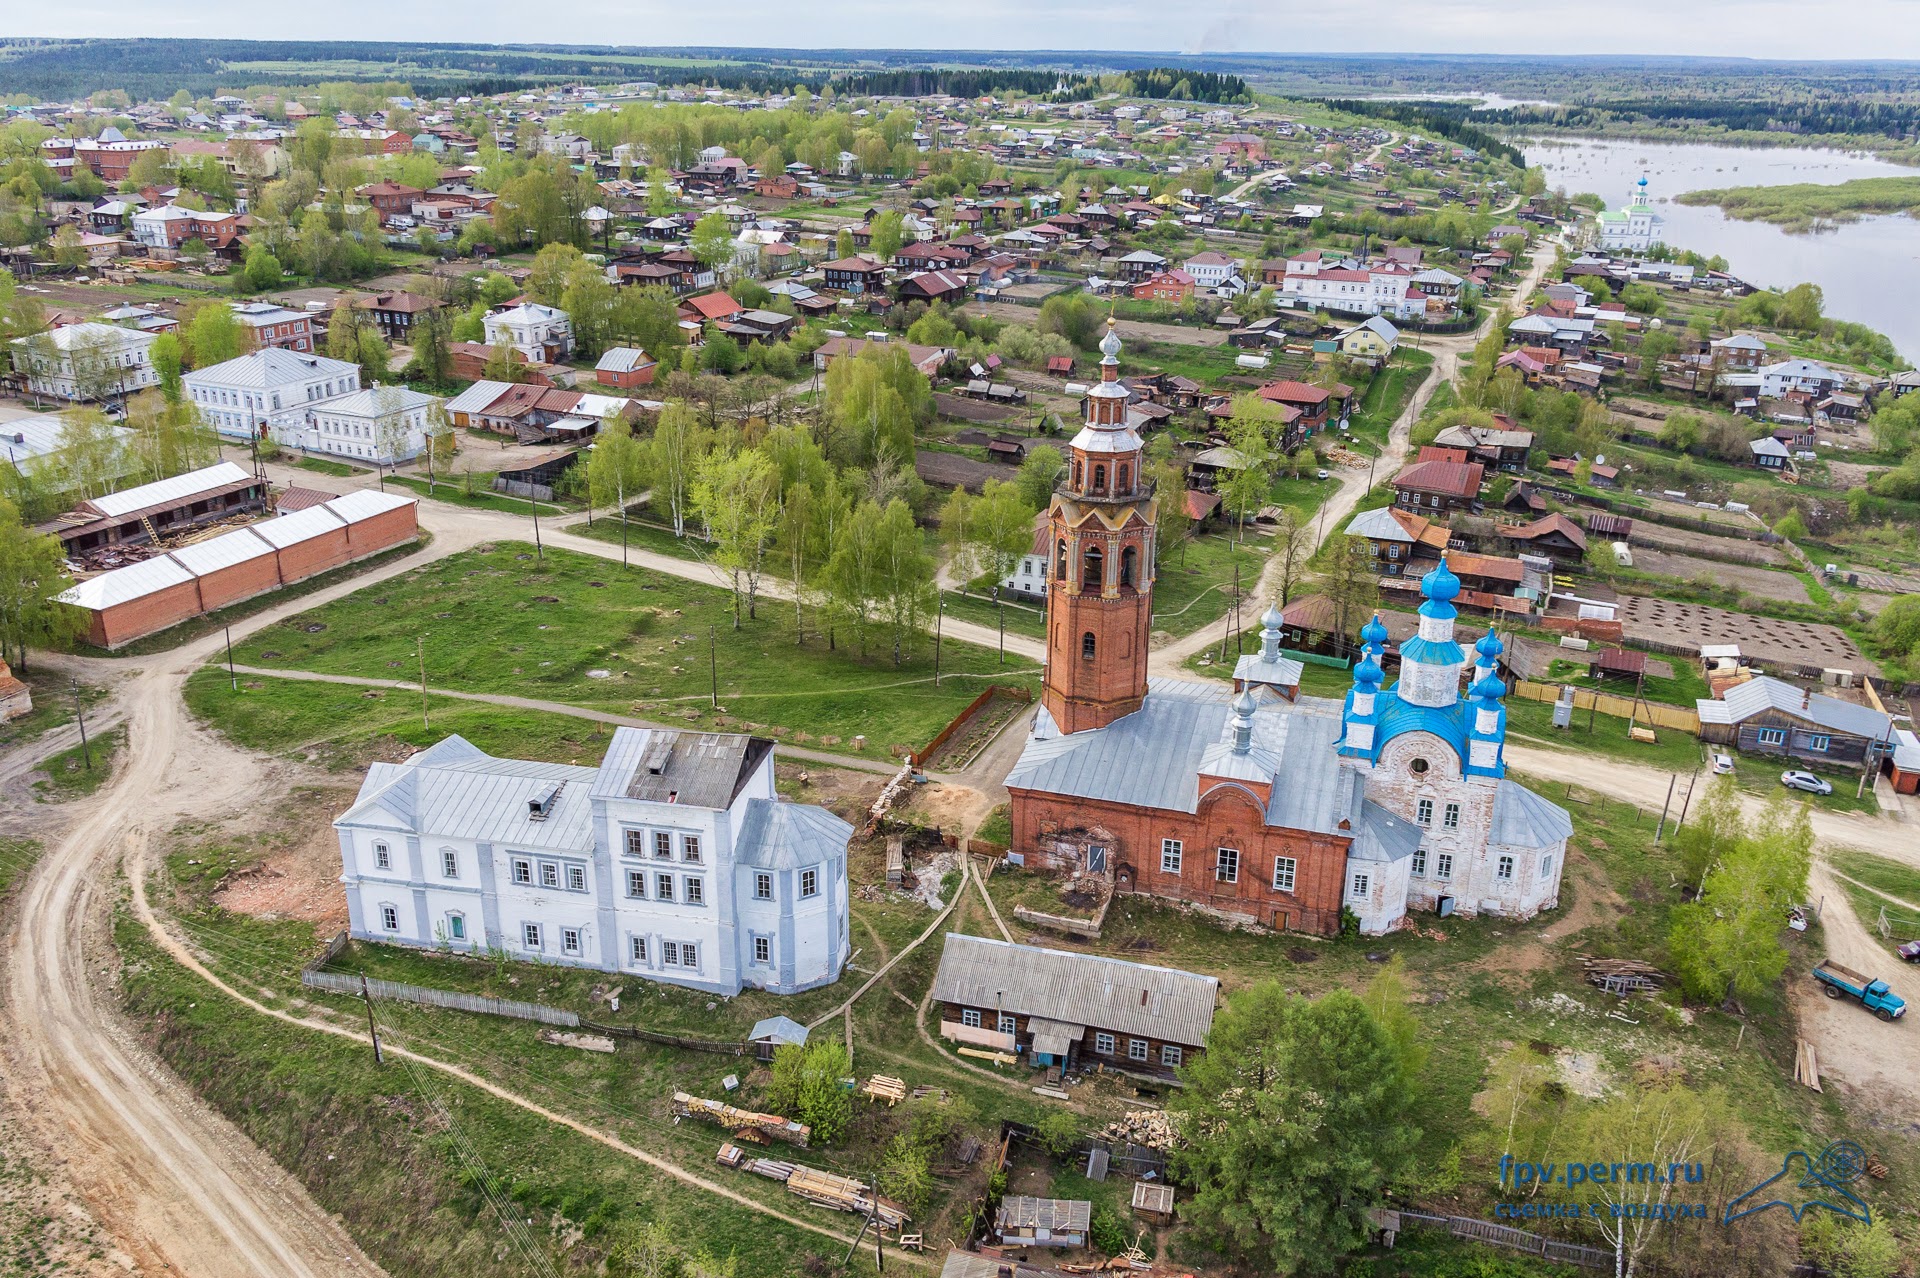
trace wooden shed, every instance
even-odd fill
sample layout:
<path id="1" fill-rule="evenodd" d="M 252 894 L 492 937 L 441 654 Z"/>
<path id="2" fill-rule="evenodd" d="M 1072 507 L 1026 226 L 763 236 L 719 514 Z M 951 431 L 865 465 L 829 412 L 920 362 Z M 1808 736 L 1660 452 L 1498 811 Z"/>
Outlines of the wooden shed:
<path id="1" fill-rule="evenodd" d="M 1135 1216 L 1159 1226 L 1171 1225 L 1174 1221 L 1174 1204 L 1175 1196 L 1173 1187 L 1163 1183 L 1142 1181 L 1135 1184 L 1132 1200 L 1132 1211 Z"/>
<path id="2" fill-rule="evenodd" d="M 1004 1245 L 1023 1246 L 1080 1247 L 1084 1245 L 1090 1226 L 1091 1204 L 1088 1200 L 1047 1199 L 1010 1194 L 1003 1201 L 995 1220 L 994 1230 L 997 1240 Z"/>

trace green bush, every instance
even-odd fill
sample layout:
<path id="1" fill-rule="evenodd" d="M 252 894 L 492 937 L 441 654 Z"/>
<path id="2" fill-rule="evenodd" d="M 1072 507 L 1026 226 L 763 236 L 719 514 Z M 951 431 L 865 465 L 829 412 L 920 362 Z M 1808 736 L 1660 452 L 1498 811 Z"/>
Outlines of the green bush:
<path id="1" fill-rule="evenodd" d="M 1094 1250 L 1111 1255 L 1125 1251 L 1133 1242 L 1127 1222 L 1110 1204 L 1102 1202 L 1095 1205 L 1090 1219 L 1089 1240 Z"/>

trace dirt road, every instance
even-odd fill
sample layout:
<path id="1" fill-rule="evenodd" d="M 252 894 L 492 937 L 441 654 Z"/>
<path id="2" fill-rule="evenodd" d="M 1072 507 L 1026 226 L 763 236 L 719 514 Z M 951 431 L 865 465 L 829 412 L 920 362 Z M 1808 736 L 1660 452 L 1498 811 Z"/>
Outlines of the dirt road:
<path id="1" fill-rule="evenodd" d="M 1482 337 L 1499 312 L 1491 310 L 1481 324 L 1471 332 L 1424 341 L 1421 347 L 1436 356 L 1431 373 L 1394 422 L 1381 454 L 1382 468 L 1373 475 L 1376 482 L 1383 482 L 1407 448 L 1411 430 L 1439 386 L 1454 379 L 1461 357 Z M 1311 547 L 1317 550 L 1327 537 L 1337 533 L 1369 488 L 1366 474 L 1355 470 L 1341 472 L 1338 488 L 1315 517 Z M 1153 675 L 1180 675 L 1187 660 L 1207 648 L 1219 645 L 1230 630 L 1231 612 L 1221 619 L 1153 652 L 1148 663 Z M 1248 596 L 1240 621 L 1243 626 L 1255 626 L 1265 600 L 1277 598 L 1281 563 L 1270 558 L 1260 580 Z M 1544 240 L 1534 251 L 1529 270 L 1515 291 L 1520 297 L 1530 294 L 1554 259 L 1553 243 Z"/>

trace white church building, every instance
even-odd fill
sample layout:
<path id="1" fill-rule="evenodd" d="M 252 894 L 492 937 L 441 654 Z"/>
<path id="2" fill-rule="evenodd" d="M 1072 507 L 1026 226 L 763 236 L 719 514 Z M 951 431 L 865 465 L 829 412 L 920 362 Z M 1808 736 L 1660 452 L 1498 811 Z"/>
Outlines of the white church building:
<path id="1" fill-rule="evenodd" d="M 1598 244 L 1602 249 L 1633 252 L 1643 252 L 1664 241 L 1664 219 L 1653 210 L 1650 203 L 1647 178 L 1644 174 L 1638 181 L 1628 205 L 1622 209 L 1601 211 L 1598 215 Z"/>
<path id="2" fill-rule="evenodd" d="M 400 763 L 372 765 L 353 806 L 336 820 L 352 935 L 357 939 L 602 969 L 731 996 L 748 987 L 789 994 L 836 981 L 850 954 L 847 846 L 852 827 L 822 807 L 786 802 L 775 793 L 773 742 L 752 736 L 624 727 L 616 730 L 600 768 L 494 758 L 456 734 Z"/>

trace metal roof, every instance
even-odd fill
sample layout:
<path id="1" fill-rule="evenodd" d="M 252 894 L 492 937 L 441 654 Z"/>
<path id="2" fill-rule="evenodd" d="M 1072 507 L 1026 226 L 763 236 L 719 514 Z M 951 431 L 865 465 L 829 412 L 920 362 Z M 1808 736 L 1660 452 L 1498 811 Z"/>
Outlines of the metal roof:
<path id="1" fill-rule="evenodd" d="M 334 823 L 452 838 L 487 840 L 504 847 L 592 852 L 590 791 L 597 769 L 493 757 L 455 734 L 400 764 L 373 763 L 354 805 Z M 543 796 L 557 782 L 566 782 L 544 821 L 529 820 L 529 802 Z"/>
<path id="2" fill-rule="evenodd" d="M 104 517 L 116 518 L 146 509 L 186 502 L 217 489 L 231 485 L 249 483 L 252 478 L 247 471 L 232 462 L 221 462 L 212 466 L 91 499 L 85 504 Z"/>
<path id="3" fill-rule="evenodd" d="M 480 380 L 446 403 L 445 408 L 448 413 L 462 412 L 469 413 L 484 411 L 515 385 L 496 381 Z"/>
<path id="4" fill-rule="evenodd" d="M 1759 676 L 1728 688 L 1719 702 L 1703 699 L 1695 703 L 1702 722 L 1737 724 L 1769 709 L 1829 730 L 1876 740 L 1887 737 L 1892 720 L 1884 713 L 1832 697 L 1815 693 L 1769 676 Z"/>
<path id="5" fill-rule="evenodd" d="M 85 608 L 99 610 L 125 603 L 195 580 L 195 575 L 169 556 L 160 556 L 114 570 L 75 584 L 58 596 L 59 601 Z"/>
<path id="6" fill-rule="evenodd" d="M 346 521 L 332 510 L 334 503 L 331 502 L 260 522 L 250 529 L 277 548 L 284 549 L 345 526 Z"/>
<path id="7" fill-rule="evenodd" d="M 806 1044 L 810 1033 L 806 1027 L 783 1015 L 761 1019 L 753 1025 L 747 1037 L 749 1042 L 768 1040 L 783 1044 Z"/>
<path id="8" fill-rule="evenodd" d="M 275 553 L 274 546 L 257 535 L 250 526 L 174 550 L 168 555 L 196 577 Z"/>
<path id="9" fill-rule="evenodd" d="M 361 489 L 332 499 L 323 503 L 340 518 L 349 524 L 356 523 L 399 509 L 418 505 L 418 498 L 374 490 Z"/>
<path id="10" fill-rule="evenodd" d="M 773 748 L 770 741 L 741 734 L 703 733 L 662 728 L 617 727 L 593 789 L 597 797 L 680 804 L 715 809 L 729 807 L 752 772 Z"/>
<path id="11" fill-rule="evenodd" d="M 183 380 L 190 386 L 206 384 L 239 389 L 268 389 L 325 378 L 350 375 L 357 371 L 357 365 L 323 356 L 296 352 L 274 347 L 269 347 L 205 368 L 185 373 Z"/>
<path id="12" fill-rule="evenodd" d="M 1488 839 L 1490 845 L 1534 849 L 1555 847 L 1571 837 L 1573 830 L 1571 818 L 1565 810 L 1514 781 L 1503 779 L 1498 782 Z"/>
<path id="13" fill-rule="evenodd" d="M 1214 1015 L 1219 983 L 1214 977 L 1094 955 L 1080 954 L 949 932 L 931 991 L 934 1001 L 1007 1011 L 1196 1046 L 1204 1045 Z"/>
<path id="14" fill-rule="evenodd" d="M 755 798 L 750 800 L 735 840 L 734 853 L 736 863 L 770 870 L 792 869 L 822 865 L 845 852 L 854 827 L 822 807 Z"/>
<path id="15" fill-rule="evenodd" d="M 1389 862 L 1411 857 L 1419 847 L 1423 833 L 1422 828 L 1394 814 L 1378 803 L 1367 800 L 1361 804 L 1356 836 L 1349 852 L 1350 858 L 1364 861 Z"/>

